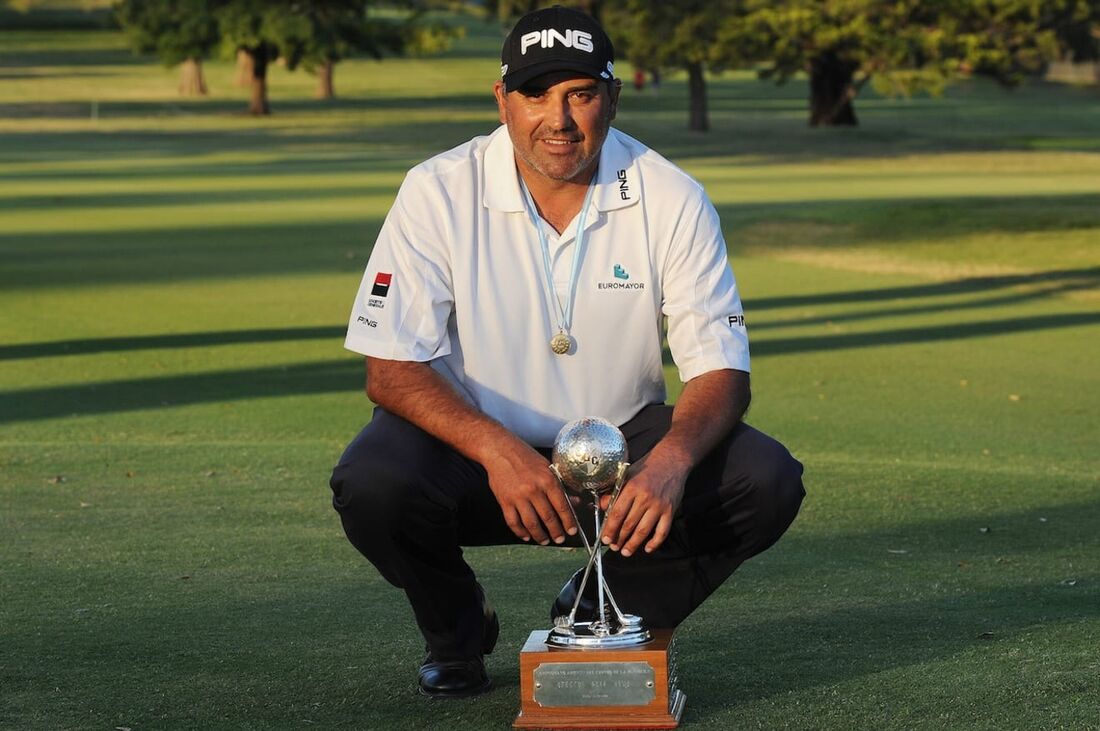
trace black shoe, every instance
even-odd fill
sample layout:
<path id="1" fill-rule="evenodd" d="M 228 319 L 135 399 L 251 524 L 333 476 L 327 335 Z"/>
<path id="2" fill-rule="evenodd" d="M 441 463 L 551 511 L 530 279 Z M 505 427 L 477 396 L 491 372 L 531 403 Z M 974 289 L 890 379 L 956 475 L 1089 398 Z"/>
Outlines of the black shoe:
<path id="1" fill-rule="evenodd" d="M 558 617 L 569 615 L 577 596 L 577 592 L 584 574 L 584 570 L 580 569 L 567 581 L 560 591 L 551 608 L 550 613 L 551 624 L 555 622 Z M 594 621 L 598 615 L 598 607 L 596 578 L 594 572 L 589 578 L 585 588 L 585 593 L 579 604 L 576 617 L 576 621 Z"/>
<path id="2" fill-rule="evenodd" d="M 428 653 L 418 673 L 419 693 L 435 698 L 465 698 L 483 693 L 491 689 L 491 681 L 487 674 L 482 657 L 472 659 L 448 661 L 435 661 L 428 647 Z M 496 644 L 499 634 L 499 620 L 495 611 L 487 599 L 481 586 L 477 583 L 476 587 L 483 612 L 482 656 L 491 654 Z"/>
<path id="3" fill-rule="evenodd" d="M 491 681 L 487 674 L 481 658 L 467 660 L 435 662 L 429 654 L 418 672 L 419 693 L 435 698 L 462 698 L 478 695 L 489 690 L 491 686 Z"/>

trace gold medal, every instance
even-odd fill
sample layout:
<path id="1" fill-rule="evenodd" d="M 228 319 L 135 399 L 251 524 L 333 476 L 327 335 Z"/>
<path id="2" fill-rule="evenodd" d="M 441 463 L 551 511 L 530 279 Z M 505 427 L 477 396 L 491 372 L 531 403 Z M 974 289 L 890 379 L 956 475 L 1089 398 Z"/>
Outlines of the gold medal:
<path id="1" fill-rule="evenodd" d="M 562 355 L 566 354 L 571 349 L 572 341 L 570 337 L 564 331 L 560 331 L 555 335 L 554 335 L 550 342 L 551 349 L 555 354 Z"/>

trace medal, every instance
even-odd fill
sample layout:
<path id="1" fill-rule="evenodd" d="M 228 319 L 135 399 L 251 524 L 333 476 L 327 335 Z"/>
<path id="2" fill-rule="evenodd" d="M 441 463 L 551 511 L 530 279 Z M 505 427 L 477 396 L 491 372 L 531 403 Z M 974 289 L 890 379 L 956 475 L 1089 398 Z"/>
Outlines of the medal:
<path id="1" fill-rule="evenodd" d="M 563 331 L 559 331 L 550 341 L 551 350 L 556 354 L 561 355 L 567 354 L 571 348 L 572 344 L 572 338 Z"/>
<path id="2" fill-rule="evenodd" d="M 536 228 L 542 250 L 544 266 L 549 298 L 555 305 L 554 309 L 559 316 L 558 331 L 551 339 L 549 344 L 552 352 L 558 355 L 566 355 L 573 349 L 574 341 L 569 332 L 571 323 L 581 256 L 583 251 L 585 235 L 584 227 L 595 186 L 595 173 L 589 184 L 579 216 L 576 230 L 567 304 L 563 307 L 555 289 L 547 239 L 536 207 L 529 191 L 520 174 L 518 177 L 528 212 Z"/>

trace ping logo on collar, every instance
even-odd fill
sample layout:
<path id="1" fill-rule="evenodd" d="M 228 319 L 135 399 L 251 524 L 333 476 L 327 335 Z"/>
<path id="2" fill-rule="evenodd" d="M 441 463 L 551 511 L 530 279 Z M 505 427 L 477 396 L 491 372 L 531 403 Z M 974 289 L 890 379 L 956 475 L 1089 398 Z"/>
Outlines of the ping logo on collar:
<path id="1" fill-rule="evenodd" d="M 613 273 L 615 278 L 625 280 L 629 279 L 629 273 L 618 264 L 614 264 Z"/>
<path id="2" fill-rule="evenodd" d="M 376 276 L 370 295 L 377 297 L 386 297 L 392 280 L 392 273 L 387 273 L 379 272 Z"/>
<path id="3" fill-rule="evenodd" d="M 564 34 L 555 29 L 551 28 L 538 31 L 532 31 L 521 36 L 521 55 L 526 55 L 528 47 L 537 44 L 543 49 L 552 48 L 556 42 L 568 48 L 574 48 L 578 50 L 590 53 L 594 50 L 591 34 L 585 31 L 573 30 L 565 30 Z"/>

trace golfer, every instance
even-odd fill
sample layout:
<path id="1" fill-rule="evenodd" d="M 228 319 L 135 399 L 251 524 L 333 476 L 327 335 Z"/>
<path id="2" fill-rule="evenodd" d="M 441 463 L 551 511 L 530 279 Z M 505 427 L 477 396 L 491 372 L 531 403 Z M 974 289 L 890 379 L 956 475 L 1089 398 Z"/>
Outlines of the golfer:
<path id="1" fill-rule="evenodd" d="M 741 421 L 750 400 L 749 355 L 745 316 L 716 212 L 699 183 L 640 142 L 612 128 L 620 97 L 612 41 L 591 16 L 556 6 L 521 17 L 503 44 L 501 78 L 493 88 L 502 126 L 416 166 L 407 175 L 378 236 L 351 313 L 345 347 L 366 356 L 367 394 L 376 405 L 371 421 L 347 448 L 332 474 L 333 502 L 348 538 L 389 583 L 403 591 L 428 646 L 418 679 L 420 691 L 434 697 L 469 697 L 491 687 L 482 659 L 495 645 L 500 623 L 462 552 L 464 546 L 509 544 L 581 545 L 572 511 L 548 463 L 549 449 L 563 424 L 584 416 L 600 416 L 621 427 L 632 464 L 621 494 L 607 517 L 601 540 L 610 547 L 604 572 L 622 610 L 641 616 L 649 627 L 674 628 L 744 561 L 771 546 L 792 523 L 804 495 L 801 466 L 781 444 Z M 667 323 L 667 346 L 684 386 L 675 406 L 666 405 L 662 342 Z M 580 581 L 575 575 L 562 590 L 555 605 L 571 607 Z M 581 608 L 594 613 L 595 601 L 586 596 Z"/>

